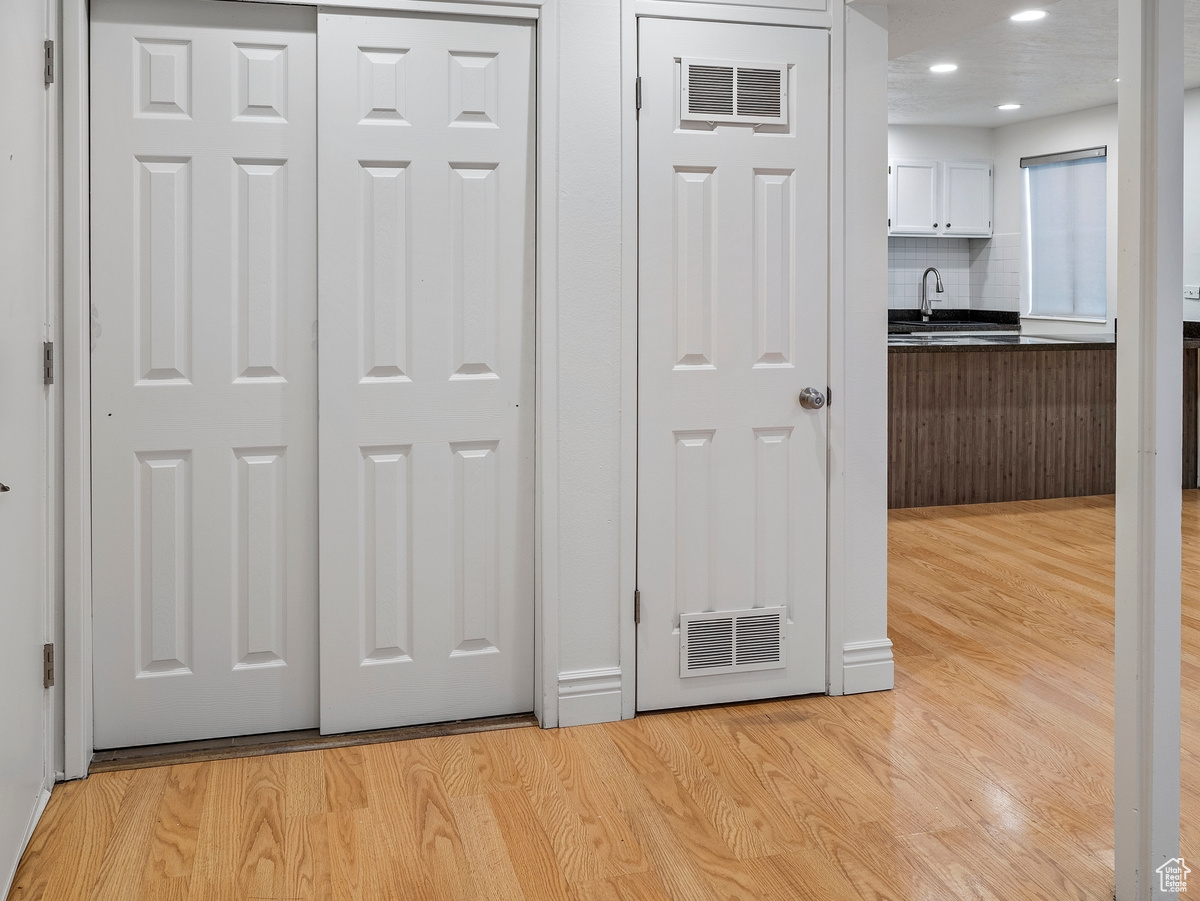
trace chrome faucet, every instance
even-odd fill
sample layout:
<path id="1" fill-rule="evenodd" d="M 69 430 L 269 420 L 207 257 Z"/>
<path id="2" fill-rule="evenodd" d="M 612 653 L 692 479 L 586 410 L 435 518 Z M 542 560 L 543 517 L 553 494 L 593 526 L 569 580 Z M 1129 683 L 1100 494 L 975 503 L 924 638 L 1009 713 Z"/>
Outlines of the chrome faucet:
<path id="1" fill-rule="evenodd" d="M 936 293 L 944 293 L 944 287 L 940 274 L 937 269 L 933 267 L 929 267 L 924 271 L 921 281 L 920 304 L 920 311 L 923 322 L 929 322 L 932 310 L 931 303 L 927 293 L 927 278 L 930 273 L 934 274 L 936 279 L 935 286 Z"/>

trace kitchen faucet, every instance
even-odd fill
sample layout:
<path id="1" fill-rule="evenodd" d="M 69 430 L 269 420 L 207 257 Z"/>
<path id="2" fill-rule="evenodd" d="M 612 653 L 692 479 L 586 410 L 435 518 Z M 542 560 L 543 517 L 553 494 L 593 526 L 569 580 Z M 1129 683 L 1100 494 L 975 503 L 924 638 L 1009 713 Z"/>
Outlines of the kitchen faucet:
<path id="1" fill-rule="evenodd" d="M 936 293 L 944 293 L 943 283 L 940 274 L 937 269 L 933 267 L 929 267 L 924 272 L 921 280 L 920 307 L 921 316 L 923 322 L 929 322 L 932 310 L 931 303 L 927 293 L 927 278 L 930 273 L 934 274 L 936 279 L 935 286 Z"/>

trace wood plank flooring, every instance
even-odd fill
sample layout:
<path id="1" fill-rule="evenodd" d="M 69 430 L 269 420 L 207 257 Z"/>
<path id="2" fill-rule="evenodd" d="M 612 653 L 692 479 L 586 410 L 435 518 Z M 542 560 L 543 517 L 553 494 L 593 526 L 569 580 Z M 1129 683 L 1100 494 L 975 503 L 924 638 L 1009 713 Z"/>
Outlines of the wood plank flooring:
<path id="1" fill-rule="evenodd" d="M 499 901 L 715 901 L 719 899 L 1055 899 L 1112 899 L 1112 498 L 1084 498 L 968 507 L 892 511 L 890 531 L 890 605 L 897 664 L 896 691 L 848 698 L 817 697 L 652 715 L 622 723 L 549 731 L 525 729 L 105 773 L 57 788 L 17 875 L 11 901 L 248 901 L 252 899 L 495 899 Z M 1183 854 L 1200 854 L 1200 492 L 1185 492 Z"/>

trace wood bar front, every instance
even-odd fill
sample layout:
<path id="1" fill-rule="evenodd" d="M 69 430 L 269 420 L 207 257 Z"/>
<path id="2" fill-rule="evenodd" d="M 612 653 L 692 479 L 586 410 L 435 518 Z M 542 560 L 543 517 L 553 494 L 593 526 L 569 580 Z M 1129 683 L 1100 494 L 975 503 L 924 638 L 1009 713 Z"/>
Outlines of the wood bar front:
<path id="1" fill-rule="evenodd" d="M 889 507 L 900 508 L 1111 494 L 1115 491 L 1115 431 L 1116 361 L 1115 344 L 1095 347 L 1055 346 L 1010 349 L 932 348 L 889 353 Z M 1183 488 L 1197 486 L 1197 351 L 1189 348 L 1184 350 L 1183 397 Z"/>

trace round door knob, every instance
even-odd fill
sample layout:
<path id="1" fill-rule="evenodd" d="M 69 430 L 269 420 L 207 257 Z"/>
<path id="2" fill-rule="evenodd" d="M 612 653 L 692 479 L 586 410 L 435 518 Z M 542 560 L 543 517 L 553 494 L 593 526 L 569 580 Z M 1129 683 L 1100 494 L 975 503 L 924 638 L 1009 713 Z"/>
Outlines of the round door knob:
<path id="1" fill-rule="evenodd" d="M 825 406 L 826 398 L 824 394 L 815 388 L 807 387 L 800 392 L 799 401 L 802 406 L 808 409 L 820 409 Z"/>
<path id="2" fill-rule="evenodd" d="M 10 487 L 4 484 L 0 483 L 0 493 L 8 492 L 10 491 Z"/>

